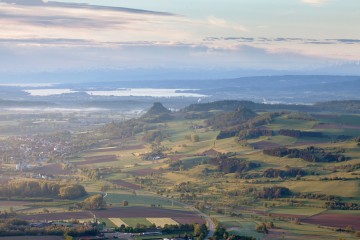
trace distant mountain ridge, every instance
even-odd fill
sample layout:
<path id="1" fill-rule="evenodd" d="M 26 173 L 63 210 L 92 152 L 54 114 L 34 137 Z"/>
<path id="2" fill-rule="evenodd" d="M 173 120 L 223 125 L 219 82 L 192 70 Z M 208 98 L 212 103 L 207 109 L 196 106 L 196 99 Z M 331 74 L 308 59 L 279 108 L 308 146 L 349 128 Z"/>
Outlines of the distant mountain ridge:
<path id="1" fill-rule="evenodd" d="M 191 104 L 183 109 L 184 112 L 201 111 L 221 110 L 226 111 L 234 111 L 240 108 L 247 108 L 256 111 L 266 110 L 271 111 L 286 110 L 307 112 L 330 111 L 328 112 L 335 111 L 343 113 L 360 113 L 360 100 L 331 101 L 325 102 L 320 102 L 313 105 L 309 105 L 279 104 L 274 104 L 256 103 L 251 101 L 231 100 L 225 100 L 221 101 L 217 101 L 206 103 Z"/>

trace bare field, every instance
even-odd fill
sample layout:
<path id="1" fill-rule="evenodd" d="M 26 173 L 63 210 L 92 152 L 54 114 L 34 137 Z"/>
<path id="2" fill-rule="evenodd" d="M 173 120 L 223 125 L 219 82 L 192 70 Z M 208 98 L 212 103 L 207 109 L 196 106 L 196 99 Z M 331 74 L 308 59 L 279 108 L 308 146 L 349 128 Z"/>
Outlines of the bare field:
<path id="1" fill-rule="evenodd" d="M 360 230 L 360 214 L 356 215 L 352 214 L 340 214 L 326 213 L 322 213 L 324 214 L 320 214 L 304 219 L 302 219 L 302 222 L 319 225 L 326 226 L 334 227 L 345 228 L 348 226 L 352 226 L 355 230 Z"/>
<path id="2" fill-rule="evenodd" d="M 71 173 L 70 170 L 64 170 L 62 164 L 58 163 L 54 163 L 56 164 L 49 164 L 41 167 L 33 171 L 36 173 L 43 174 L 49 175 L 47 174 L 56 175 L 66 175 Z"/>
<path id="3" fill-rule="evenodd" d="M 140 190 L 141 188 L 141 186 L 131 183 L 128 182 L 123 180 L 111 180 L 111 182 L 119 186 L 127 188 L 133 190 Z"/>
<path id="4" fill-rule="evenodd" d="M 257 142 L 250 144 L 253 148 L 258 149 L 270 149 L 275 148 L 282 147 L 282 145 L 275 143 L 264 141 L 259 141 L 261 142 Z"/>
<path id="5" fill-rule="evenodd" d="M 78 162 L 75 163 L 78 165 L 83 165 L 94 164 L 108 162 L 112 162 L 117 161 L 117 159 L 116 155 L 99 155 L 101 156 L 96 156 L 86 157 L 84 161 Z"/>

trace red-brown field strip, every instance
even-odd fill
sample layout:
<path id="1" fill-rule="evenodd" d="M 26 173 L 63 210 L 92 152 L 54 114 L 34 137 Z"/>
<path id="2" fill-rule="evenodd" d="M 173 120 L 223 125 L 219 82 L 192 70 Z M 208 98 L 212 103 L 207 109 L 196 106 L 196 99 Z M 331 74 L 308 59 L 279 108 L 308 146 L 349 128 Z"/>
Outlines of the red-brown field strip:
<path id="1" fill-rule="evenodd" d="M 320 214 L 312 216 L 308 218 L 302 219 L 302 222 L 319 225 L 333 227 L 346 228 L 347 226 L 351 226 L 356 230 L 360 230 L 360 214 L 357 215 L 353 214 L 340 214 L 326 213 L 322 213 L 324 214 Z"/>
<path id="2" fill-rule="evenodd" d="M 41 167 L 34 170 L 34 173 L 36 173 L 48 175 L 66 175 L 71 173 L 71 171 L 69 170 L 64 170 L 62 164 L 58 163 L 54 163 L 56 164 L 49 164 Z"/>
<path id="3" fill-rule="evenodd" d="M 76 162 L 75 164 L 77 165 L 81 165 L 94 164 L 99 163 L 110 162 L 117 161 L 117 159 L 116 155 L 100 155 L 102 156 L 97 156 L 87 157 L 86 156 L 85 161 Z"/>
<path id="4" fill-rule="evenodd" d="M 123 180 L 111 180 L 111 182 L 119 186 L 127 188 L 133 190 L 140 190 L 141 188 L 141 186 L 131 183 L 127 182 Z"/>
<path id="5" fill-rule="evenodd" d="M 261 141 L 259 142 L 258 142 L 250 144 L 250 145 L 256 149 L 270 149 L 275 148 L 282 147 L 282 145 L 278 144 L 265 141 Z"/>

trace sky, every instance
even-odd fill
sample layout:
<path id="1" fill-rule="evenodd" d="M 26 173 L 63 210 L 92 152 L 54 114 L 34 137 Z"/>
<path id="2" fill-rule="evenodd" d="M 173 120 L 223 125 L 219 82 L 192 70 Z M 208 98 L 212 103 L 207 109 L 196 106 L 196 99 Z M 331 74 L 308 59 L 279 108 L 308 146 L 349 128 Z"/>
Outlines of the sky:
<path id="1" fill-rule="evenodd" d="M 81 71 L 97 69 L 171 69 L 192 69 L 213 70 L 252 69 L 256 70 L 267 69 L 282 71 L 292 71 L 341 68 L 351 66 L 353 70 L 360 68 L 360 0 L 150 0 L 59 0 L 55 1 L 39 0 L 0 0 L 0 73 L 17 73 L 63 71 Z"/>

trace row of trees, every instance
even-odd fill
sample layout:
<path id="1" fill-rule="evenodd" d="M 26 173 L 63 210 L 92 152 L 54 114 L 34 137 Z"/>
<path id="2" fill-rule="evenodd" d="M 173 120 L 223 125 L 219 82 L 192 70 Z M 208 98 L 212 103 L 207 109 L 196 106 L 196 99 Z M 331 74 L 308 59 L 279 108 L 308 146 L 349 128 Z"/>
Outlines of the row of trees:
<path id="1" fill-rule="evenodd" d="M 300 158 L 306 161 L 311 162 L 340 162 L 350 159 L 348 158 L 338 152 L 334 153 L 325 151 L 324 149 L 311 146 L 305 149 L 299 149 L 293 148 L 295 149 L 281 148 L 267 149 L 263 150 L 264 154 L 272 156 L 281 157 L 287 156 L 289 158 Z"/>
<path id="2" fill-rule="evenodd" d="M 326 201 L 325 206 L 327 209 L 348 210 L 360 210 L 360 204 L 351 202 L 346 202 L 334 201 L 330 201 L 332 202 L 327 202 Z"/>
<path id="3" fill-rule="evenodd" d="M 287 197 L 292 195 L 292 192 L 287 188 L 285 187 L 275 186 L 273 187 L 264 187 L 262 191 L 258 192 L 258 197 L 266 199 L 271 199 L 276 198 Z"/>
<path id="4" fill-rule="evenodd" d="M 273 136 L 274 134 L 274 132 L 273 131 L 269 129 L 256 128 L 254 129 L 249 129 L 240 131 L 239 136 L 238 134 L 239 140 L 244 140 L 256 138 L 263 136 Z"/>
<path id="5" fill-rule="evenodd" d="M 73 236 L 73 237 L 85 235 L 97 235 L 98 233 L 96 226 L 92 226 L 90 225 L 86 226 L 82 225 L 78 225 L 70 227 L 49 225 L 41 228 L 37 227 L 33 227 L 29 222 L 23 220 L 17 219 L 7 219 L 3 220 L 0 220 L 0 236 L 40 236 L 42 235 Z"/>
<path id="6" fill-rule="evenodd" d="M 295 177 L 304 176 L 306 175 L 306 171 L 300 168 L 288 168 L 285 170 L 270 168 L 268 169 L 263 172 L 264 177 L 271 178 L 276 178 Z"/>
<path id="7" fill-rule="evenodd" d="M 73 199 L 81 197 L 86 195 L 87 193 L 85 189 L 82 185 L 74 184 L 70 185 L 66 185 L 55 182 L 41 181 L 17 181 L 15 182 L 11 182 L 7 184 L 0 187 L 0 196 L 3 197 L 58 197 L 68 199 Z"/>
<path id="8" fill-rule="evenodd" d="M 254 169 L 260 167 L 260 164 L 252 162 L 250 162 L 240 159 L 229 157 L 223 154 L 222 154 L 218 156 L 217 157 L 210 160 L 210 163 L 217 166 L 219 171 L 220 171 L 226 174 L 229 173 L 233 173 L 238 172 L 236 173 L 246 172 Z"/>
<path id="9" fill-rule="evenodd" d="M 190 141 L 193 142 L 199 142 L 200 140 L 199 136 L 195 133 L 193 133 L 189 135 L 185 135 L 185 139 Z"/>
<path id="10" fill-rule="evenodd" d="M 222 139 L 232 137 L 239 135 L 241 131 L 246 130 L 255 129 L 261 126 L 271 123 L 274 119 L 275 118 L 285 113 L 282 112 L 268 112 L 270 113 L 265 113 L 263 114 L 250 119 L 241 125 L 235 126 L 232 128 L 223 130 L 218 134 L 217 139 Z"/>
<path id="11" fill-rule="evenodd" d="M 281 129 L 278 131 L 279 135 L 287 136 L 296 138 L 309 137 L 321 138 L 324 137 L 323 133 L 321 132 L 314 132 L 304 131 L 289 129 Z"/>
<path id="12" fill-rule="evenodd" d="M 227 112 L 218 114 L 211 118 L 206 121 L 207 125 L 212 127 L 215 129 L 225 129 L 229 127 L 233 127 L 239 125 L 248 121 L 248 120 L 253 118 L 257 116 L 257 114 L 251 110 L 246 108 L 240 108 L 235 111 L 231 112 Z"/>
<path id="13" fill-rule="evenodd" d="M 81 209 L 92 210 L 98 210 L 106 208 L 106 202 L 102 194 L 96 194 L 87 198 L 83 201 L 81 203 L 77 203 L 77 207 Z"/>

